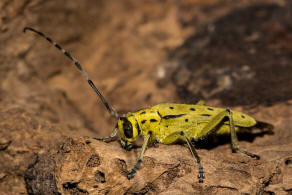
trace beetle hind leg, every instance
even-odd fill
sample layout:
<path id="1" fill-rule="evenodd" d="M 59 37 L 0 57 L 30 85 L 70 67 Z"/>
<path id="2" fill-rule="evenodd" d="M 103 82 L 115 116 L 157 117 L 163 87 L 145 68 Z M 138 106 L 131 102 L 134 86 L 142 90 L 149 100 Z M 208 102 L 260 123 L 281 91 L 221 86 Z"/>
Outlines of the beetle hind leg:
<path id="1" fill-rule="evenodd" d="M 231 140 L 232 149 L 235 151 L 237 151 L 247 155 L 253 158 L 260 159 L 260 156 L 257 155 L 247 151 L 248 150 L 242 149 L 240 148 L 238 144 L 238 140 L 235 129 L 233 119 L 232 114 L 229 109 L 226 109 L 226 112 L 228 116 L 230 124 L 230 128 Z"/>
<path id="2" fill-rule="evenodd" d="M 248 150 L 241 149 L 236 142 L 232 141 L 232 149 L 235 151 L 237 151 L 247 155 L 253 158 L 260 159 L 260 156 L 247 151 Z"/>
<path id="3" fill-rule="evenodd" d="M 219 129 L 217 128 L 221 123 L 222 125 L 222 122 L 227 116 L 229 123 L 231 138 L 231 144 L 233 151 L 237 151 L 247 155 L 253 158 L 259 159 L 260 158 L 259 156 L 239 147 L 238 143 L 238 139 L 236 134 L 232 113 L 229 109 L 226 109 L 213 117 L 210 121 L 203 129 L 198 135 L 199 139 L 202 139 L 207 136 L 213 133 L 217 133 L 215 132 Z"/>

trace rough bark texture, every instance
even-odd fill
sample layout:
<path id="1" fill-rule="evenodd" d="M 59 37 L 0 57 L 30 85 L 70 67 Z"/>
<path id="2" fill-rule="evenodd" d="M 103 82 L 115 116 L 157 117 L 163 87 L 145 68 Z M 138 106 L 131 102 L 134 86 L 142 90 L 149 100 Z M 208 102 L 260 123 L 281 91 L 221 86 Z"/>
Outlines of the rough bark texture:
<path id="1" fill-rule="evenodd" d="M 88 0 L 62 1 L 0 0 L 0 190 L 1 194 L 269 194 L 292 194 L 292 10 L 291 1 L 278 0 L 238 1 L 229 0 L 139 1 L 134 0 L 112 1 L 106 0 L 94 1 Z M 180 145 L 157 145 L 147 149 L 141 169 L 131 181 L 126 178 L 128 172 L 135 164 L 141 148 L 130 151 L 123 150 L 117 142 L 105 143 L 90 138 L 108 135 L 115 123 L 80 74 L 68 59 L 45 41 L 30 32 L 23 34 L 22 29 L 26 26 L 31 26 L 45 33 L 73 54 L 79 60 L 113 107 L 121 113 L 140 109 L 164 102 L 195 103 L 200 99 L 206 100 L 208 105 L 226 107 L 245 112 L 258 120 L 273 125 L 273 134 L 269 133 L 265 126 L 258 126 L 249 133 L 240 135 L 240 146 L 261 156 L 261 160 L 256 160 L 239 153 L 232 153 L 228 136 L 208 139 L 198 144 L 200 157 L 205 170 L 205 183 L 198 183 L 197 174 L 197 166 L 187 147 Z"/>

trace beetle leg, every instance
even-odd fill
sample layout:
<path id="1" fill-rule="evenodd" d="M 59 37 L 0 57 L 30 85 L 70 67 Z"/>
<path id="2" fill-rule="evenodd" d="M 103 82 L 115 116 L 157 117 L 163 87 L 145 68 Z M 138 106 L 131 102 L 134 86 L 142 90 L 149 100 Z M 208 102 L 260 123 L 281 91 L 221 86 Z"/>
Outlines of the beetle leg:
<path id="1" fill-rule="evenodd" d="M 232 114 L 229 109 L 226 109 L 226 112 L 228 116 L 230 124 L 231 141 L 232 147 L 233 150 L 238 151 L 247 155 L 254 158 L 259 159 L 260 159 L 260 156 L 257 155 L 249 152 L 246 150 L 240 148 L 238 144 L 238 140 L 235 129 L 233 119 Z"/>
<path id="2" fill-rule="evenodd" d="M 205 105 L 205 101 L 204 100 L 200 100 L 195 104 L 197 105 L 201 105 L 201 106 Z"/>
<path id="3" fill-rule="evenodd" d="M 181 135 L 183 135 L 184 136 L 187 142 L 189 148 L 192 155 L 196 161 L 198 165 L 199 170 L 198 173 L 199 182 L 203 182 L 204 176 L 203 166 L 202 165 L 200 161 L 200 157 L 199 157 L 197 152 L 196 151 L 194 146 L 189 139 L 182 130 Z"/>
<path id="4" fill-rule="evenodd" d="M 135 174 L 137 171 L 138 170 L 141 168 L 141 165 L 144 153 L 145 153 L 146 149 L 147 146 L 152 133 L 151 130 L 147 135 L 144 140 L 144 143 L 143 143 L 141 152 L 137 161 L 134 167 L 135 168 L 132 168 L 127 177 L 129 179 L 133 178 Z"/>
<path id="5" fill-rule="evenodd" d="M 260 158 L 258 155 L 251 153 L 245 150 L 240 148 L 238 144 L 238 141 L 233 120 L 232 113 L 229 109 L 226 109 L 218 114 L 212 118 L 208 124 L 203 128 L 201 132 L 200 131 L 197 137 L 200 139 L 202 139 L 213 133 L 217 133 L 215 132 L 220 128 L 216 128 L 223 122 L 226 116 L 228 118 L 229 122 L 231 138 L 231 142 L 232 148 L 234 151 L 237 151 L 245 154 L 251 157 L 258 159 Z"/>
<path id="6" fill-rule="evenodd" d="M 118 131 L 118 128 L 115 128 L 111 133 L 110 135 L 106 137 L 95 138 L 93 139 L 100 140 L 105 142 L 109 142 L 114 141 L 114 137 L 115 137 Z"/>

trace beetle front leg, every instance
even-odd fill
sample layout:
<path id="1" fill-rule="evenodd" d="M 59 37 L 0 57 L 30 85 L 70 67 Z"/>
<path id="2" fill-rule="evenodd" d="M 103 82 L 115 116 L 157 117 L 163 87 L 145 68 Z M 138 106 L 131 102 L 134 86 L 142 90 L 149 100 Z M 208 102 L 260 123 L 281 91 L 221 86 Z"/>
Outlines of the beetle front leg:
<path id="1" fill-rule="evenodd" d="M 111 133 L 109 136 L 105 137 L 98 138 L 94 138 L 94 139 L 106 142 L 109 142 L 114 141 L 114 137 L 117 135 L 118 129 L 119 128 L 115 128 Z"/>
<path id="2" fill-rule="evenodd" d="M 144 143 L 143 143 L 141 152 L 137 161 L 134 167 L 129 173 L 127 177 L 129 179 L 133 178 L 137 171 L 138 170 L 141 168 L 141 165 L 144 153 L 146 150 L 146 148 L 148 144 L 149 140 L 151 136 L 151 130 L 147 135 L 145 139 L 144 138 Z"/>

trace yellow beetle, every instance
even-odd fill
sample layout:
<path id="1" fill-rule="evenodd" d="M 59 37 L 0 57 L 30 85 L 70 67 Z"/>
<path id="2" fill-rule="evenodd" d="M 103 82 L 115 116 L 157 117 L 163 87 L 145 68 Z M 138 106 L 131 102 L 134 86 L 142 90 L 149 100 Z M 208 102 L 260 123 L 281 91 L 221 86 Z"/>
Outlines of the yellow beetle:
<path id="1" fill-rule="evenodd" d="M 203 166 L 192 142 L 196 142 L 197 140 L 206 138 L 209 134 L 222 134 L 231 133 L 231 139 L 232 149 L 245 154 L 251 157 L 259 159 L 258 155 L 249 152 L 239 147 L 236 133 L 242 129 L 254 126 L 256 123 L 255 119 L 243 113 L 228 109 L 211 107 L 205 105 L 204 101 L 199 101 L 196 105 L 182 104 L 175 104 L 171 103 L 159 104 L 147 109 L 143 109 L 136 112 L 127 113 L 121 116 L 110 106 L 101 93 L 91 80 L 78 61 L 60 46 L 51 39 L 41 32 L 27 26 L 24 31 L 29 30 L 34 32 L 45 38 L 57 48 L 65 55 L 73 61 L 76 66 L 99 97 L 111 115 L 117 119 L 117 126 L 108 137 L 96 138 L 95 139 L 106 141 L 112 141 L 119 131 L 121 138 L 121 144 L 125 149 L 129 150 L 133 147 L 132 143 L 136 140 L 138 136 L 143 136 L 144 140 L 141 152 L 139 156 L 136 164 L 132 170 L 128 174 L 128 179 L 132 178 L 140 167 L 147 145 L 157 142 L 164 144 L 170 144 L 178 142 L 186 142 L 192 155 L 198 164 L 198 174 L 199 182 L 203 181 L 204 175 Z"/>

